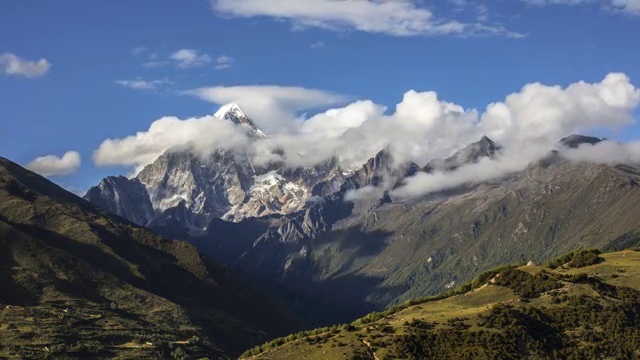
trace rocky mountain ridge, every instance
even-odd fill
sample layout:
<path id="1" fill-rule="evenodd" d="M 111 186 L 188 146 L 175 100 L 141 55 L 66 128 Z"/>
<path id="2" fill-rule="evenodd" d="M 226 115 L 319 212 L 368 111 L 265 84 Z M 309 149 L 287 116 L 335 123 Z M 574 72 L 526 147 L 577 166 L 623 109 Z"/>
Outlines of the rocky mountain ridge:
<path id="1" fill-rule="evenodd" d="M 339 321 L 390 305 L 411 297 L 433 294 L 454 286 L 487 267 L 504 262 L 544 259 L 578 246 L 603 246 L 629 238 L 640 225 L 640 215 L 632 205 L 637 196 L 638 172 L 632 164 L 618 167 L 570 161 L 562 157 L 565 150 L 597 144 L 601 139 L 575 135 L 560 140 L 557 150 L 522 171 L 510 173 L 492 181 L 465 184 L 446 190 L 408 199 L 393 199 L 394 191 L 405 179 L 418 173 L 451 172 L 462 166 L 488 159 L 499 161 L 505 149 L 486 136 L 444 159 L 433 159 L 422 168 L 414 163 L 397 163 L 389 149 L 384 149 L 354 172 L 342 173 L 335 159 L 311 168 L 288 169 L 279 163 L 257 169 L 242 154 L 218 153 L 208 162 L 188 152 L 168 152 L 142 171 L 136 180 L 147 189 L 149 201 L 156 212 L 148 227 L 171 238 L 188 239 L 202 251 L 250 277 L 293 307 L 306 319 L 319 325 Z M 130 216 L 138 213 L 120 205 L 121 213 Z M 320 307 L 327 311 L 313 313 L 310 309 Z M 250 130 L 253 123 L 244 122 Z M 597 196 L 602 202 L 592 202 Z"/>
<path id="2" fill-rule="evenodd" d="M 334 158 L 312 167 L 290 168 L 281 163 L 273 163 L 263 166 L 253 164 L 248 154 L 226 150 L 216 150 L 212 154 L 204 156 L 189 149 L 170 149 L 153 162 L 145 167 L 134 178 L 108 177 L 87 192 L 84 198 L 100 207 L 140 225 L 155 229 L 171 228 L 173 233 L 189 236 L 198 236 L 205 232 L 209 223 L 216 217 L 231 221 L 238 221 L 248 217 L 259 217 L 274 214 L 287 214 L 303 209 L 307 201 L 317 194 L 323 195 L 341 185 L 344 175 Z M 252 138 L 257 139 L 267 137 L 242 111 L 236 103 L 224 105 L 214 116 L 221 121 L 230 121 L 246 130 Z"/>

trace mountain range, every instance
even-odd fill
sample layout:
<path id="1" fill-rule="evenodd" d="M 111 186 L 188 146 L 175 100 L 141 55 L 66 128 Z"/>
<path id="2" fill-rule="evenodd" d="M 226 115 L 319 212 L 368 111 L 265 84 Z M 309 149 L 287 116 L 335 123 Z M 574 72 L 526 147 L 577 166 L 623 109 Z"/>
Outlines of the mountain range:
<path id="1" fill-rule="evenodd" d="M 280 162 L 257 168 L 246 154 L 218 151 L 206 159 L 187 149 L 170 149 L 133 178 L 109 177 L 87 192 L 85 199 L 102 208 L 170 238 L 187 240 L 209 255 L 248 277 L 293 309 L 308 323 L 319 326 L 348 320 L 398 303 L 413 297 L 436 294 L 470 279 L 475 274 L 502 263 L 517 261 L 541 261 L 578 247 L 615 247 L 618 243 L 633 241 L 640 226 L 640 211 L 635 205 L 640 199 L 640 172 L 632 164 L 606 165 L 568 160 L 563 154 L 570 149 L 597 144 L 603 139 L 573 134 L 560 140 L 556 150 L 526 168 L 489 181 L 473 182 L 409 199 L 396 198 L 394 191 L 408 178 L 418 173 L 450 173 L 463 166 L 500 158 L 505 149 L 486 136 L 443 159 L 425 160 L 426 165 L 398 162 L 390 149 L 384 149 L 356 170 L 343 170 L 333 158 L 314 167 L 293 169 Z M 223 107 L 214 116 L 221 121 L 232 121 L 257 139 L 267 137 L 234 103 Z"/>
<path id="2" fill-rule="evenodd" d="M 481 166 L 501 160 L 506 149 L 486 136 L 443 159 L 425 159 L 426 166 L 398 160 L 391 148 L 382 149 L 358 169 L 343 170 L 335 158 L 310 167 L 292 168 L 278 162 L 258 166 L 247 153 L 222 149 L 205 156 L 186 146 L 167 151 L 133 177 L 107 177 L 80 198 L 8 160 L 0 158 L 0 285 L 1 321 L 0 357 L 19 358 L 63 354 L 69 358 L 98 357 L 232 357 L 251 347 L 302 328 L 348 323 L 373 311 L 396 309 L 426 296 L 458 293 L 474 276 L 498 265 L 517 262 L 536 265 L 575 248 L 596 248 L 613 251 L 640 245 L 640 171 L 632 164 L 610 165 L 570 160 L 567 152 L 600 143 L 604 139 L 572 134 L 558 141 L 557 149 L 526 167 L 489 180 L 472 181 L 407 199 L 397 193 L 412 177 L 454 173 L 465 166 Z M 231 121 L 256 142 L 270 138 L 233 103 L 218 110 L 214 121 Z M 362 358 L 376 358 L 375 341 L 352 349 Z M 293 353 L 264 354 L 258 349 L 259 357 L 297 356 L 301 350 L 296 346 Z M 406 355 L 412 352 L 402 344 L 392 350 Z"/>

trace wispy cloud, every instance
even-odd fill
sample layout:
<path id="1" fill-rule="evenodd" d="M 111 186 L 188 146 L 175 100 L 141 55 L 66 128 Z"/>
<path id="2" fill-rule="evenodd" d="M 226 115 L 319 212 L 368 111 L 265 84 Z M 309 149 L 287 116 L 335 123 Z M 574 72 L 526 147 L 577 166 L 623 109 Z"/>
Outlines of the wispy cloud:
<path id="1" fill-rule="evenodd" d="M 68 151 L 61 157 L 53 155 L 49 155 L 38 157 L 27 164 L 26 168 L 39 174 L 44 176 L 59 175 L 66 175 L 74 173 L 77 171 L 81 164 L 81 159 L 80 154 L 76 151 Z"/>
<path id="2" fill-rule="evenodd" d="M 607 10 L 633 15 L 640 15 L 640 0 L 520 0 L 520 1 L 528 4 L 534 6 L 564 5 L 565 6 L 577 6 L 594 5 Z"/>
<path id="3" fill-rule="evenodd" d="M 161 86 L 174 84 L 171 80 L 166 79 L 150 80 L 136 79 L 134 80 L 118 80 L 114 82 L 117 84 L 129 88 L 137 90 L 157 90 Z"/>
<path id="4" fill-rule="evenodd" d="M 149 50 L 150 49 L 145 46 L 140 46 L 133 48 L 131 51 L 132 54 L 137 56 L 145 53 L 149 51 Z"/>
<path id="5" fill-rule="evenodd" d="M 319 41 L 310 45 L 310 48 L 313 49 L 317 49 L 324 48 L 326 45 L 327 44 L 323 41 Z"/>
<path id="6" fill-rule="evenodd" d="M 2 53 L 0 56 L 0 74 L 11 75 L 17 75 L 24 76 L 28 78 L 35 78 L 43 76 L 49 71 L 51 64 L 44 58 L 37 61 L 26 60 L 12 53 Z"/>
<path id="7" fill-rule="evenodd" d="M 210 63 L 214 60 L 209 55 L 200 53 L 196 50 L 192 49 L 181 49 L 171 54 L 168 58 L 175 62 L 178 67 L 182 68 L 199 67 Z"/>
<path id="8" fill-rule="evenodd" d="M 209 54 L 203 53 L 195 49 L 180 49 L 172 53 L 165 57 L 161 57 L 158 53 L 145 46 L 139 46 L 130 51 L 138 59 L 143 60 L 140 65 L 145 68 L 158 68 L 173 64 L 179 68 L 184 69 L 211 66 L 217 70 L 221 70 L 231 68 L 234 64 L 234 59 L 227 55 L 220 55 L 217 57 L 213 57 Z M 141 81 L 134 82 L 123 86 L 132 85 L 141 87 L 145 86 Z"/>
<path id="9" fill-rule="evenodd" d="M 147 68 L 156 68 L 164 66 L 169 64 L 169 61 L 165 60 L 162 60 L 158 61 L 148 61 L 141 63 L 141 66 Z"/>
<path id="10" fill-rule="evenodd" d="M 394 36 L 444 36 L 448 35 L 465 36 L 498 36 L 519 37 L 517 32 L 510 31 L 502 26 L 479 23 L 471 23 L 441 18 L 435 15 L 431 10 L 412 1 L 367 1 L 363 0 L 343 1 L 315 0 L 281 0 L 277 2 L 260 0 L 212 0 L 212 7 L 215 12 L 223 15 L 246 18 L 259 17 L 269 17 L 275 19 L 285 19 L 291 22 L 294 28 L 312 27 L 333 30 L 339 30 L 350 29 L 363 32 L 383 34 Z"/>
<path id="11" fill-rule="evenodd" d="M 230 57 L 225 55 L 222 55 L 217 58 L 216 57 L 216 62 L 215 69 L 220 70 L 227 69 L 232 67 L 234 63 L 234 59 Z"/>

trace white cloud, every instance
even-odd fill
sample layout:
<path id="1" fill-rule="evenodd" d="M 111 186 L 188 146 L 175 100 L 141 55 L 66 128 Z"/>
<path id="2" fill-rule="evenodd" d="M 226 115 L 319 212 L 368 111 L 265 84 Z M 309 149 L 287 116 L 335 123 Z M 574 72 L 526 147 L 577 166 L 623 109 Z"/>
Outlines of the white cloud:
<path id="1" fill-rule="evenodd" d="M 524 86 L 520 92 L 507 96 L 504 102 L 491 104 L 483 114 L 477 118 L 465 132 L 472 134 L 478 139 L 481 134 L 486 134 L 504 146 L 503 155 L 496 160 L 487 159 L 478 164 L 464 166 L 450 173 L 419 174 L 406 180 L 405 186 L 395 190 L 392 195 L 399 197 L 411 197 L 451 188 L 472 182 L 477 183 L 500 177 L 515 171 L 523 170 L 527 165 L 544 157 L 557 146 L 557 141 L 568 134 L 581 132 L 596 128 L 609 128 L 618 129 L 635 121 L 633 113 L 640 103 L 640 90 L 631 84 L 630 80 L 625 74 L 613 73 L 606 76 L 601 82 L 591 84 L 583 82 L 574 83 L 565 88 L 534 83 Z M 576 160 L 587 160 L 608 163 L 629 161 L 636 164 L 640 158 L 640 152 L 637 144 L 630 147 L 604 143 L 594 147 L 580 148 L 581 152 L 567 151 L 567 157 Z"/>
<path id="2" fill-rule="evenodd" d="M 234 59 L 230 57 L 225 55 L 222 55 L 217 58 L 216 57 L 216 62 L 215 69 L 220 70 L 229 68 L 233 66 L 234 60 Z"/>
<path id="3" fill-rule="evenodd" d="M 172 53 L 169 57 L 170 59 L 176 62 L 177 66 L 182 68 L 199 67 L 211 63 L 213 60 L 209 55 L 205 54 L 200 54 L 197 50 L 191 49 L 182 49 Z"/>
<path id="4" fill-rule="evenodd" d="M 360 0 L 342 1 L 320 0 L 280 0 L 276 2 L 260 0 L 212 0 L 213 10 L 224 15 L 249 18 L 254 17 L 266 17 L 289 20 L 297 28 L 313 27 L 333 30 L 352 29 L 359 31 L 397 36 L 407 36 L 426 35 L 430 36 L 449 35 L 467 36 L 472 35 L 503 35 L 517 37 L 518 33 L 510 32 L 500 26 L 495 26 L 477 23 L 465 23 L 454 20 L 447 20 L 436 17 L 430 10 L 411 1 L 402 0 L 394 1 L 374 1 Z"/>
<path id="5" fill-rule="evenodd" d="M 636 15 L 640 15 L 640 0 L 612 0 L 612 6 L 614 9 L 623 11 L 627 13 Z"/>
<path id="6" fill-rule="evenodd" d="M 267 85 L 257 85 L 253 86 L 221 86 L 195 89 L 185 92 L 207 101 L 218 104 L 237 102 L 249 116 L 256 119 L 258 126 L 268 133 L 272 133 L 291 128 L 295 123 L 296 113 L 302 110 L 333 105 L 345 101 L 345 97 L 337 94 L 320 90 L 297 87 L 290 87 Z"/>
<path id="7" fill-rule="evenodd" d="M 149 48 L 148 48 L 145 46 L 140 46 L 133 48 L 131 51 L 132 54 L 136 56 L 149 52 Z"/>
<path id="8" fill-rule="evenodd" d="M 597 5 L 605 9 L 609 9 L 635 15 L 640 15 L 640 0 L 519 0 L 533 6 L 561 5 L 570 6 Z"/>
<path id="9" fill-rule="evenodd" d="M 450 174 L 423 174 L 408 180 L 406 186 L 396 191 L 395 196 L 413 196 L 465 183 L 474 179 L 478 181 L 494 178 L 526 167 L 530 162 L 541 158 L 557 146 L 557 141 L 566 135 L 598 129 L 619 129 L 636 121 L 632 115 L 640 102 L 640 92 L 625 74 L 611 73 L 600 82 L 588 83 L 580 81 L 564 87 L 533 83 L 480 111 L 442 100 L 436 92 L 408 90 L 390 115 L 386 107 L 369 100 L 361 100 L 309 116 L 299 116 L 301 111 L 343 102 L 344 96 L 315 89 L 273 86 L 244 86 L 203 88 L 187 92 L 213 103 L 237 102 L 269 137 L 251 141 L 227 128 L 231 122 L 204 120 L 210 117 L 182 121 L 174 118 L 165 118 L 154 122 L 149 130 L 123 139 L 107 140 L 100 146 L 94 158 L 99 165 L 130 165 L 136 167 L 152 162 L 166 149 L 193 141 L 199 151 L 205 153 L 219 147 L 238 147 L 251 156 L 256 165 L 280 160 L 292 167 L 313 165 L 332 158 L 338 159 L 343 169 L 358 168 L 382 149 L 388 148 L 400 164 L 410 160 L 422 166 L 432 159 L 448 157 L 454 152 L 486 135 L 504 146 L 504 155 L 496 160 L 461 168 Z M 636 148 L 614 148 L 606 152 L 615 154 L 599 160 L 603 162 L 607 159 L 636 159 Z"/>
<path id="10" fill-rule="evenodd" d="M 182 120 L 175 117 L 164 117 L 153 122 L 148 130 L 120 139 L 106 139 L 93 154 L 93 158 L 97 166 L 123 165 L 135 167 L 136 172 L 159 157 L 163 153 L 172 148 L 188 146 L 204 156 L 216 149 L 231 148 L 240 146 L 246 143 L 247 139 L 246 134 L 231 122 L 218 119 L 212 116 L 206 116 Z"/>
<path id="11" fill-rule="evenodd" d="M 136 79 L 134 80 L 119 80 L 115 81 L 116 84 L 133 89 L 138 90 L 156 90 L 160 86 L 173 84 L 173 82 L 167 79 L 149 80 Z"/>
<path id="12" fill-rule="evenodd" d="M 163 60 L 159 60 L 161 61 L 147 61 L 142 63 L 141 66 L 147 68 L 156 68 L 164 66 L 169 64 L 169 61 Z"/>
<path id="13" fill-rule="evenodd" d="M 563 157 L 571 160 L 598 163 L 602 163 L 611 165 L 624 164 L 640 164 L 640 142 L 633 142 L 622 144 L 611 141 L 603 141 L 595 145 L 585 144 L 576 149 L 571 149 L 563 151 Z"/>
<path id="14" fill-rule="evenodd" d="M 320 49 L 325 47 L 326 45 L 326 43 L 322 41 L 318 41 L 310 45 L 310 48 L 313 49 Z"/>
<path id="15" fill-rule="evenodd" d="M 26 165 L 26 168 L 39 174 L 44 176 L 59 175 L 64 175 L 71 174 L 77 171 L 81 164 L 81 158 L 79 153 L 75 151 L 67 151 L 61 158 L 54 155 L 50 155 L 39 157 L 33 160 Z"/>
<path id="16" fill-rule="evenodd" d="M 234 59 L 226 55 L 221 55 L 215 58 L 207 54 L 202 53 L 194 49 L 181 49 L 172 53 L 166 58 L 161 57 L 157 52 L 153 51 L 144 46 L 135 48 L 131 51 L 137 58 L 144 58 L 144 62 L 141 62 L 141 66 L 145 68 L 157 68 L 172 64 L 184 69 L 189 68 L 201 67 L 212 64 L 214 69 L 219 70 L 226 69 L 232 67 L 234 63 Z"/>
<path id="17" fill-rule="evenodd" d="M 51 64 L 46 59 L 42 59 L 35 61 L 26 60 L 11 53 L 2 53 L 0 56 L 0 73 L 8 75 L 21 75 L 31 79 L 45 75 L 49 71 Z"/>

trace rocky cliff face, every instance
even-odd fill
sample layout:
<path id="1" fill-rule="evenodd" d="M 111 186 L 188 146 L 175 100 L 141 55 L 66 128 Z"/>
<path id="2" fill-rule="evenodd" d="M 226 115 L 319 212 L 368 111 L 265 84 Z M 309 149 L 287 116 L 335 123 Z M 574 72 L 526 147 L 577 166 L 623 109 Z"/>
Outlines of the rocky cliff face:
<path id="1" fill-rule="evenodd" d="M 145 187 L 138 179 L 131 179 L 121 176 L 112 176 L 102 180 L 99 185 L 90 189 L 84 198 L 99 207 L 119 215 L 128 220 L 136 224 L 143 226 L 148 225 L 155 216 L 155 212 Z"/>

